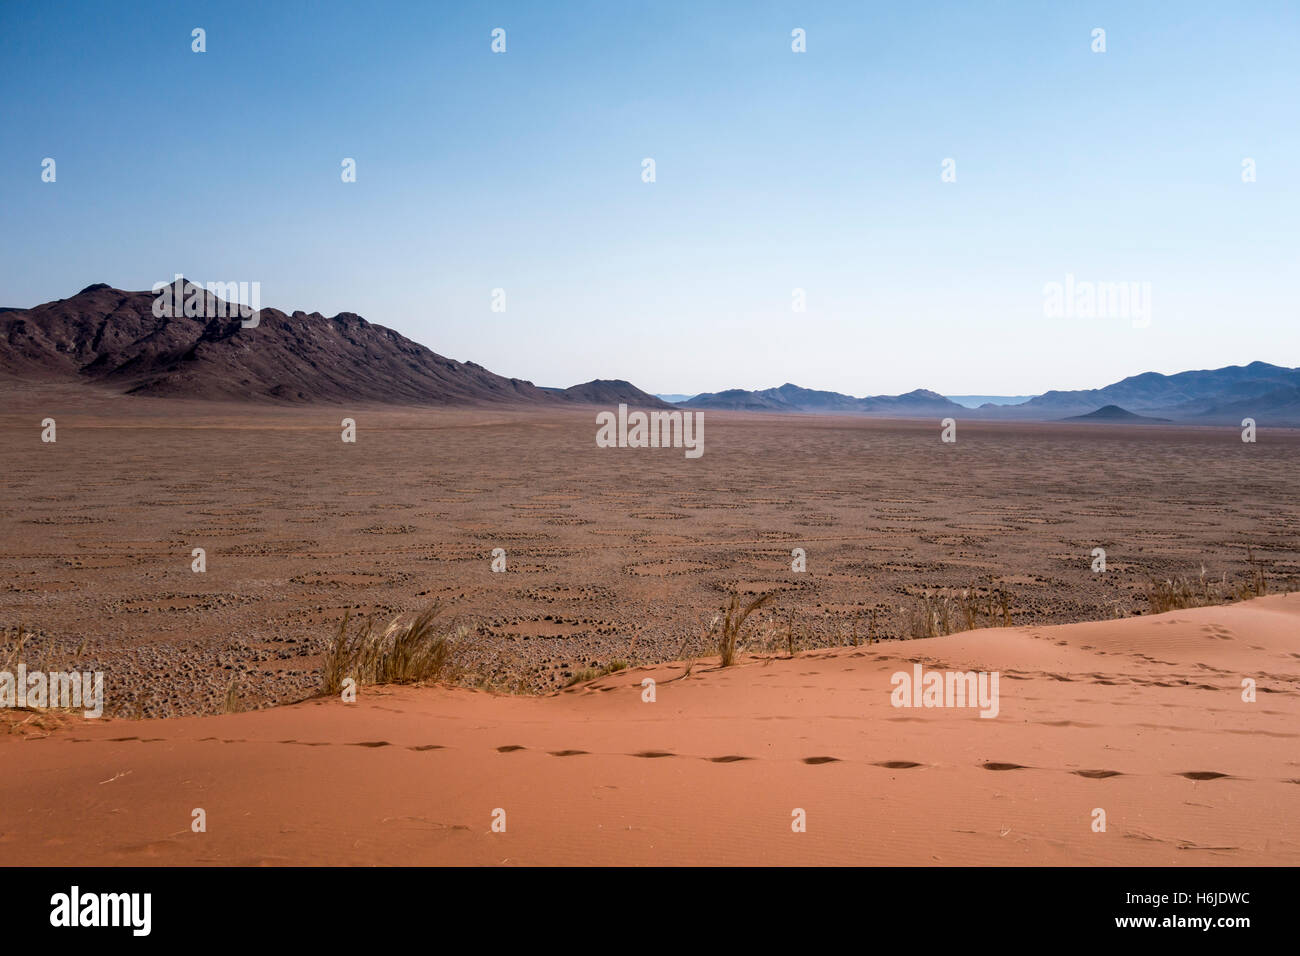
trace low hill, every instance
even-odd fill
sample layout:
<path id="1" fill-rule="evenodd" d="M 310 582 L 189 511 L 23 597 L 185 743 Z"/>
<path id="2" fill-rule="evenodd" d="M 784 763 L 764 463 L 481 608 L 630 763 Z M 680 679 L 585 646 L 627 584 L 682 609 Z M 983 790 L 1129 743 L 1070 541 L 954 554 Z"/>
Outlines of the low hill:
<path id="1" fill-rule="evenodd" d="M 1149 423 L 1169 423 L 1171 419 L 1144 416 L 1136 414 L 1116 405 L 1108 405 L 1086 414 L 1064 418 L 1060 421 L 1071 422 L 1120 423 L 1136 424 Z"/>
<path id="2" fill-rule="evenodd" d="M 932 391 L 920 389 L 897 396 L 882 395 L 859 398 L 836 392 L 807 389 L 788 383 L 779 387 L 755 391 L 736 389 L 715 393 L 704 393 L 679 404 L 687 408 L 840 414 L 875 414 L 904 417 L 908 416 L 955 415 L 964 411 L 963 407 Z"/>
<path id="3" fill-rule="evenodd" d="M 625 404 L 639 408 L 661 408 L 666 409 L 675 407 L 657 397 L 643 391 L 625 380 L 596 380 L 562 389 L 545 387 L 544 391 L 570 402 L 603 406 L 615 406 L 619 404 Z"/>

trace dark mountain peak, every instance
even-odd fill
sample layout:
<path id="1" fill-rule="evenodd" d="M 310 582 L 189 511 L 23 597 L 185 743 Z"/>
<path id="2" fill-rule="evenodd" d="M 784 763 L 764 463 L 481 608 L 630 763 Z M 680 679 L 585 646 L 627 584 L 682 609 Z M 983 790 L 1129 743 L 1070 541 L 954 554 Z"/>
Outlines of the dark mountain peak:
<path id="1" fill-rule="evenodd" d="M 548 392 L 567 401 L 584 404 L 608 406 L 623 404 L 645 408 L 672 408 L 672 406 L 658 398 L 643 391 L 625 380 L 614 380 L 596 379 L 589 382 L 562 389 L 544 389 Z"/>
<path id="2" fill-rule="evenodd" d="M 457 363 L 355 313 L 343 312 L 331 318 L 299 310 L 288 314 L 264 307 L 257 325 L 244 325 L 232 302 L 215 316 L 153 315 L 157 297 L 153 291 L 125 292 L 97 283 L 74 297 L 0 315 L 0 374 L 31 381 L 82 381 L 127 394 L 248 401 L 355 403 L 360 402 L 420 405 L 503 403 L 554 403 L 556 399 L 525 381 L 498 376 L 480 366 Z M 201 289 L 208 306 L 221 300 L 198 284 L 181 278 L 186 297 Z"/>
<path id="3" fill-rule="evenodd" d="M 82 295 L 102 290 L 110 290 L 113 288 L 105 283 L 96 283 L 86 287 L 76 294 L 78 295 Z"/>
<path id="4" fill-rule="evenodd" d="M 1170 419 L 1145 416 L 1131 412 L 1117 405 L 1104 406 L 1092 412 L 1082 415 L 1068 417 L 1060 420 L 1074 422 L 1131 423 L 1152 423 L 1169 422 Z"/>

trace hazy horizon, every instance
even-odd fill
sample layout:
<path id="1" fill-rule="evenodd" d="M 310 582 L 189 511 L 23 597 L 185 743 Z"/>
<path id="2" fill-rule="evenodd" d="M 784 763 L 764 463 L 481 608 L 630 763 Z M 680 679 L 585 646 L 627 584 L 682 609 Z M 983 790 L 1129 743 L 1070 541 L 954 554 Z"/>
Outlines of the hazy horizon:
<path id="1" fill-rule="evenodd" d="M 968 408 L 976 408 L 985 403 L 1012 405 L 1021 403 L 1049 391 L 1097 390 L 1126 379 L 1158 370 L 1143 369 L 1131 372 L 1117 379 L 1096 384 L 1063 387 L 1057 386 L 1039 392 L 1018 395 L 982 393 L 968 394 L 947 393 L 940 389 L 927 389 Z M 683 401 L 704 394 L 716 393 L 742 389 L 748 391 L 763 391 L 780 387 L 785 384 L 791 384 L 814 391 L 834 392 L 839 390 L 824 388 L 815 384 L 787 381 L 776 385 L 770 384 L 751 386 L 722 386 L 695 392 L 663 392 L 642 388 L 642 391 L 668 401 Z M 596 379 L 560 384 L 541 382 L 531 383 L 545 389 L 562 389 L 596 380 L 619 380 L 609 376 L 597 376 Z M 108 283 L 91 283 L 82 287 L 78 293 L 102 284 L 126 292 L 140 292 L 145 290 L 127 289 Z M 1199 369 L 1179 369 L 1174 372 L 1159 373 L 1169 375 L 1192 371 L 1204 371 L 1224 368 L 1228 366 L 1216 366 Z M 1265 359 L 1254 359 L 1248 362 L 1234 363 L 1235 367 L 1243 367 L 1259 362 L 1285 368 Z M 840 393 L 858 397 L 889 394 L 882 392 L 863 392 L 859 393 Z M 443 356 L 466 362 L 474 362 L 473 357 Z M 177 275 L 173 281 L 194 282 L 188 277 Z M 917 386 L 892 394 L 901 394 L 926 387 Z M 331 318 L 341 313 L 321 313 L 324 318 Z M 416 342 L 432 351 L 438 351 L 427 343 Z M 247 305 L 249 296 L 241 296 L 238 301 Z M 280 312 L 294 312 L 292 308 L 279 308 Z M 273 305 L 262 303 L 262 308 L 278 308 Z M 56 301 L 70 297 L 63 296 L 46 301 Z M 384 325 L 362 316 L 367 321 L 373 324 Z M 14 307 L 0 305 L 0 311 Z M 235 297 L 229 297 L 228 301 L 235 302 Z M 634 386 L 641 387 L 635 382 L 629 382 Z M 352 310 L 339 310 L 346 313 Z M 208 294 L 213 294 L 210 288 Z"/>
<path id="2" fill-rule="evenodd" d="M 7 50 L 0 202 L 6 213 L 0 305 L 25 307 L 70 295 L 94 281 L 143 290 L 180 272 L 197 281 L 259 281 L 264 306 L 329 314 L 355 312 L 445 355 L 540 384 L 623 378 L 652 393 L 761 389 L 785 382 L 861 396 L 927 388 L 946 395 L 1037 394 L 1050 389 L 1097 388 L 1132 375 L 1266 362 L 1300 367 L 1295 295 L 1296 251 L 1300 10 L 1281 2 L 1240 9 L 1200 3 L 1137 10 L 1119 2 L 1046 9 L 1020 2 L 980 10 L 941 2 L 867 11 L 856 5 L 571 4 L 556 10 L 502 2 L 486 11 L 381 3 L 382 22 L 355 32 L 348 5 L 143 4 L 127 9 L 9 2 L 0 9 Z M 1049 317 L 1045 285 L 1076 282 L 1145 286 L 1147 316 Z M 506 30 L 506 53 L 492 53 L 492 29 Z M 806 31 L 806 53 L 791 52 L 793 29 Z M 206 52 L 191 51 L 192 29 L 205 29 Z M 356 160 L 356 182 L 341 181 L 341 162 Z M 42 182 L 43 159 L 57 161 L 57 180 Z M 1105 29 L 1106 52 L 1092 52 L 1094 28 Z M 643 158 L 655 159 L 655 182 L 642 182 Z M 493 289 L 505 289 L 506 311 L 492 312 Z M 944 160 L 955 159 L 956 182 L 941 181 Z M 793 312 L 794 290 L 803 289 L 807 311 Z M 1247 158 L 1258 178 L 1242 181 Z"/>

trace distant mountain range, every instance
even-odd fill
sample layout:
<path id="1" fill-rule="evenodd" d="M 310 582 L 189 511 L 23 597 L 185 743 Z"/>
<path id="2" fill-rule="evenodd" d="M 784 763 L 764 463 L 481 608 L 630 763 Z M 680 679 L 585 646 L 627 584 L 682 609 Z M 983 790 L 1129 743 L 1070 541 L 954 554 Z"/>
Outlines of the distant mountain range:
<path id="1" fill-rule="evenodd" d="M 1002 405 L 1013 405 L 1023 403 L 1034 396 L 1029 395 L 1013 396 L 967 395 L 945 395 L 949 399 L 967 408 L 977 408 L 985 404 Z"/>
<path id="2" fill-rule="evenodd" d="M 684 408 L 696 409 L 737 410 L 842 414 L 847 413 L 884 415 L 898 417 L 957 414 L 967 410 L 935 392 L 922 389 L 896 396 L 876 396 L 857 398 L 836 392 L 813 390 L 787 383 L 777 388 L 754 391 L 735 389 L 714 393 L 701 394 L 679 404 Z"/>
<path id="3" fill-rule="evenodd" d="M 987 403 L 997 405 L 1012 405 L 1021 403 L 1033 397 L 1029 395 L 1013 396 L 975 395 L 944 395 L 947 399 L 967 408 L 977 408 Z M 672 404 L 681 404 L 695 397 L 695 394 L 677 393 L 655 393 L 655 397 Z"/>
<path id="4" fill-rule="evenodd" d="M 1055 419 L 1086 414 L 1112 404 L 1141 415 L 1195 423 L 1238 424 L 1245 417 L 1253 417 L 1258 423 L 1300 425 L 1300 368 L 1286 368 L 1257 361 L 1245 366 L 1231 366 L 1210 370 L 1187 371 L 1171 375 L 1149 372 L 1133 376 L 1096 390 L 1050 391 L 1015 406 L 980 406 L 979 417 L 1008 419 Z"/>
<path id="5" fill-rule="evenodd" d="M 1128 421 L 1168 421 L 1210 424 L 1238 424 L 1245 416 L 1272 425 L 1300 425 L 1300 370 L 1256 362 L 1249 365 L 1165 375 L 1150 371 L 1095 390 L 1051 391 L 1015 404 L 985 403 L 972 410 L 932 391 L 920 389 L 902 395 L 859 398 L 835 392 L 809 390 L 790 384 L 758 391 L 736 389 L 699 395 L 680 404 L 684 407 L 758 411 L 833 414 L 865 414 L 883 417 L 945 416 L 988 419 L 1055 421 L 1066 420 L 1123 421 L 1115 410 L 1134 417 Z"/>
<path id="6" fill-rule="evenodd" d="M 244 327 L 238 317 L 155 316 L 155 293 L 123 291 L 96 283 L 72 297 L 29 308 L 0 308 L 0 378 L 47 382 L 82 382 L 133 395 L 299 403 L 382 403 L 420 405 L 520 404 L 558 407 L 568 404 L 670 408 L 675 406 L 623 380 L 600 379 L 567 388 L 540 388 L 528 381 L 500 376 L 474 363 L 445 358 L 387 328 L 348 312 L 331 316 L 261 309 L 256 327 Z M 1005 397 L 971 408 L 929 390 L 919 389 L 900 395 L 853 396 L 788 384 L 763 390 L 733 389 L 687 397 L 675 407 L 735 411 L 1012 420 L 1121 422 L 1157 419 L 1191 423 L 1237 424 L 1248 416 L 1260 424 L 1300 426 L 1300 369 L 1257 363 L 1166 375 L 1149 371 L 1094 390 L 1051 391 L 1011 405 Z M 225 315 L 232 311 L 212 294 L 186 283 L 184 297 L 201 296 L 203 315 Z"/>

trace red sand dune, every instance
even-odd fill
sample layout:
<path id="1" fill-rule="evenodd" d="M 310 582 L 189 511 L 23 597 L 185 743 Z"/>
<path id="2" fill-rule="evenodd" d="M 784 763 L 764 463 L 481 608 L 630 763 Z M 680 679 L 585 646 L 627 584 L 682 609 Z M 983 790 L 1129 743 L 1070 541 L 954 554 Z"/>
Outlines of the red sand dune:
<path id="1" fill-rule="evenodd" d="M 1061 626 L 980 630 L 937 639 L 826 649 L 787 659 L 747 659 L 729 670 L 701 661 L 685 680 L 680 663 L 624 671 L 551 697 L 516 697 L 441 688 L 367 688 L 355 705 L 331 699 L 236 715 L 149 721 L 79 721 L 45 737 L 10 735 L 0 743 L 0 861 L 11 864 L 1300 864 L 1300 780 L 1300 593 L 1149 617 Z M 1000 714 L 983 720 L 974 709 L 904 709 L 890 706 L 890 675 L 919 662 L 928 669 L 1000 671 Z M 1258 701 L 1242 702 L 1242 678 L 1258 680 Z M 658 680 L 656 702 L 642 702 L 641 680 Z M 206 810 L 207 832 L 191 832 L 191 811 Z M 791 832 L 793 809 L 806 810 L 807 832 Z M 1108 815 L 1105 834 L 1091 829 L 1095 807 Z M 506 832 L 491 831 L 496 808 L 506 811 Z"/>

